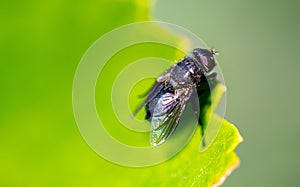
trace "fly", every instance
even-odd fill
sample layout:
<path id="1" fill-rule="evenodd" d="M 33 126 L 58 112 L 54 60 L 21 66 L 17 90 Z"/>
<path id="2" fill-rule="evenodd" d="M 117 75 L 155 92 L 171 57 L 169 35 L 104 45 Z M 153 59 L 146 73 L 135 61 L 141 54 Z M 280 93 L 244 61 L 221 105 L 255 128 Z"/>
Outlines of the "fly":
<path id="1" fill-rule="evenodd" d="M 198 88 L 203 81 L 215 79 L 217 73 L 208 74 L 216 65 L 214 57 L 217 53 L 214 49 L 208 50 L 210 49 L 194 48 L 191 56 L 186 56 L 157 78 L 156 82 L 147 94 L 146 100 L 142 104 L 136 111 L 135 114 L 145 106 L 146 108 L 146 114 L 145 119 L 151 123 L 150 139 L 150 143 L 155 146 L 162 144 L 172 135 L 177 126 L 187 103 L 191 100 L 194 90 Z M 199 110 L 195 109 L 195 113 Z"/>

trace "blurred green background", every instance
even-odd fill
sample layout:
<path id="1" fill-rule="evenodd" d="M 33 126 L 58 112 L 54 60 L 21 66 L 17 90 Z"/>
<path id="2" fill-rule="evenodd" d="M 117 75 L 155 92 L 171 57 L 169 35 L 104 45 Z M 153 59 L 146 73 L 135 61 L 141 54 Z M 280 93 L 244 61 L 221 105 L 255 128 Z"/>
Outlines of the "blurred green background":
<path id="1" fill-rule="evenodd" d="M 300 3 L 295 0 L 281 1 L 277 0 L 253 1 L 200 1 L 158 0 L 154 2 L 126 0 L 103 1 L 0 1 L 1 28 L 0 33 L 1 66 L 0 83 L 2 87 L 0 94 L 0 148 L 0 186 L 81 186 L 122 185 L 143 184 L 142 169 L 122 168 L 102 159 L 88 147 L 78 131 L 72 112 L 72 81 L 77 66 L 82 56 L 89 46 L 103 34 L 121 25 L 137 21 L 149 20 L 151 15 L 153 19 L 166 21 L 186 27 L 203 39 L 209 46 L 213 46 L 221 52 L 218 58 L 228 88 L 227 109 L 226 118 L 237 125 L 245 140 L 237 149 L 242 165 L 229 177 L 224 186 L 300 186 L 298 177 L 300 165 L 298 161 L 300 153 L 297 137 L 300 127 L 297 119 L 299 100 L 299 63 Z"/>
<path id="2" fill-rule="evenodd" d="M 228 91 L 226 117 L 238 127 L 245 140 L 238 148 L 237 152 L 241 160 L 241 166 L 229 177 L 224 186 L 228 187 L 237 186 L 249 187 L 270 186 L 300 186 L 300 181 L 297 176 L 300 172 L 300 165 L 298 161 L 300 157 L 300 149 L 298 137 L 300 129 L 298 116 L 299 112 L 299 83 L 300 57 L 299 52 L 300 34 L 300 2 L 295 0 L 280 1 L 280 0 L 226 1 L 217 0 L 213 1 L 204 1 L 192 0 L 183 2 L 178 0 L 157 1 L 154 11 L 155 17 L 161 20 L 172 22 L 183 26 L 200 36 L 209 46 L 213 46 L 221 52 L 217 59 L 223 71 Z"/>

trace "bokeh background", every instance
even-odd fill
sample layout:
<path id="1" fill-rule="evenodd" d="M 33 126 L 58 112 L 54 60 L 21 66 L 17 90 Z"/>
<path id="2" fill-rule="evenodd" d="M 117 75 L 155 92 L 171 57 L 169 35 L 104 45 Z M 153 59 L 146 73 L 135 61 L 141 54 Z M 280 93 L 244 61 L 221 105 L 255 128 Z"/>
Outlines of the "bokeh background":
<path id="1" fill-rule="evenodd" d="M 82 56 L 89 46 L 102 35 L 112 29 L 127 23 L 152 19 L 166 21 L 183 26 L 195 33 L 209 45 L 217 48 L 220 52 L 218 59 L 223 72 L 228 90 L 226 118 L 237 126 L 244 138 L 244 142 L 238 147 L 237 152 L 241 160 L 241 166 L 227 180 L 224 185 L 229 187 L 236 186 L 299 186 L 300 154 L 298 136 L 300 128 L 298 120 L 299 106 L 299 63 L 300 3 L 295 0 L 236 1 L 232 0 L 226 1 L 217 0 L 213 1 L 197 0 L 182 1 L 176 0 L 139 1 L 127 0 L 81 1 L 0 1 L 0 28 L 0 65 L 1 69 L 0 80 L 1 89 L 0 96 L 0 186 L 83 186 L 120 185 L 133 184 L 127 180 L 136 179 L 135 184 L 143 184 L 142 179 L 134 176 L 140 174 L 142 170 L 123 169 L 102 159 L 88 147 L 80 135 L 73 116 L 72 107 L 72 82 L 76 68 Z"/>
<path id="2" fill-rule="evenodd" d="M 241 159 L 241 167 L 230 176 L 223 186 L 230 187 L 241 186 L 245 187 L 276 186 L 300 186 L 300 181 L 297 176 L 300 171 L 300 165 L 297 161 L 300 155 L 298 135 L 300 129 L 298 116 L 300 103 L 298 97 L 300 89 L 298 85 L 300 65 L 299 45 L 300 39 L 300 2 L 293 0 L 282 1 L 278 0 L 228 1 L 204 1 L 192 0 L 188 1 L 171 0 L 157 1 L 157 6 L 154 10 L 154 15 L 159 19 L 176 23 L 189 29 L 205 40 L 208 44 L 217 48 L 220 52 L 218 60 L 223 72 L 228 90 L 226 117 L 238 127 L 245 140 L 238 148 L 237 152 Z"/>

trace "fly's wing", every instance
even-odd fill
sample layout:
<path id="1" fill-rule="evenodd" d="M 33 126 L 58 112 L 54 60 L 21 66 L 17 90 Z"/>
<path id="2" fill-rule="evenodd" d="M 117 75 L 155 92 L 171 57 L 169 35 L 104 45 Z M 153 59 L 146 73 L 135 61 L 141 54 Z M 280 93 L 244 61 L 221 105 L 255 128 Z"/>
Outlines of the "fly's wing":
<path id="1" fill-rule="evenodd" d="M 157 79 L 155 83 L 147 94 L 147 97 L 145 101 L 137 108 L 133 114 L 133 116 L 137 116 L 136 115 L 145 105 L 151 101 L 163 90 L 164 86 L 164 81 L 168 79 L 172 70 L 172 68 L 170 69 L 164 73 L 159 77 Z"/>
<path id="2" fill-rule="evenodd" d="M 178 125 L 179 121 L 180 118 L 185 108 L 186 103 L 186 99 L 185 96 L 190 94 L 182 94 L 178 96 L 173 95 L 175 94 L 169 93 L 165 93 L 167 94 L 162 95 L 160 99 L 158 100 L 156 105 L 153 111 L 153 114 L 151 120 L 151 124 L 150 143 L 155 146 L 159 145 L 166 141 L 166 140 L 174 131 Z"/>
<path id="3" fill-rule="evenodd" d="M 135 115 L 148 103 L 155 98 L 155 97 L 164 87 L 164 83 L 162 82 L 156 82 L 151 89 L 147 95 L 147 97 L 145 101 L 137 108 L 133 114 L 133 116 L 137 116 Z"/>

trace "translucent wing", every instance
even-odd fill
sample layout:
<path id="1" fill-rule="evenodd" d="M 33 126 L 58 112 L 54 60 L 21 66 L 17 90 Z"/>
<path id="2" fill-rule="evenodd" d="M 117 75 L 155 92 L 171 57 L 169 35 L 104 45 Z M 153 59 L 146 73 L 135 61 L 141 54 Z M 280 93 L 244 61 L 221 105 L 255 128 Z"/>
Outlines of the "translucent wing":
<path id="1" fill-rule="evenodd" d="M 152 115 L 150 119 L 151 125 L 150 142 L 151 144 L 156 146 L 161 144 L 166 141 L 166 140 L 174 131 L 178 125 L 179 121 L 180 118 L 185 108 L 186 102 L 186 94 L 176 95 L 175 95 L 171 93 L 166 93 L 156 100 L 151 101 L 153 102 L 155 103 L 155 107 L 153 107 Z"/>
<path id="2" fill-rule="evenodd" d="M 142 108 L 156 97 L 161 91 L 162 90 L 164 89 L 164 84 L 161 82 L 156 82 L 148 93 L 147 96 L 146 100 L 137 108 L 133 114 L 133 116 L 137 116 L 136 115 Z M 148 119 L 147 116 L 146 119 Z"/>
<path id="3" fill-rule="evenodd" d="M 134 117 L 143 107 L 154 99 L 159 94 L 165 89 L 165 83 L 164 83 L 169 77 L 172 70 L 172 68 L 164 73 L 159 77 L 157 79 L 155 83 L 147 94 L 147 97 L 145 101 L 137 108 L 133 114 Z M 146 119 L 149 120 L 147 116 L 146 115 Z"/>
<path id="4" fill-rule="evenodd" d="M 146 99 L 134 113 L 134 117 L 145 105 L 146 109 L 146 118 L 151 124 L 150 143 L 155 146 L 162 144 L 174 131 L 178 125 L 181 116 L 185 108 L 186 102 L 191 95 L 193 89 L 187 88 L 175 89 L 168 81 L 172 72 L 177 68 L 178 71 L 177 65 L 176 65 L 157 78 L 156 82 L 150 90 L 147 95 Z"/>

